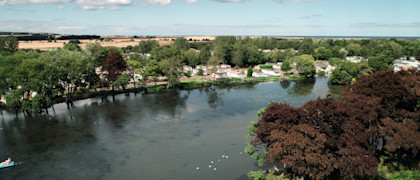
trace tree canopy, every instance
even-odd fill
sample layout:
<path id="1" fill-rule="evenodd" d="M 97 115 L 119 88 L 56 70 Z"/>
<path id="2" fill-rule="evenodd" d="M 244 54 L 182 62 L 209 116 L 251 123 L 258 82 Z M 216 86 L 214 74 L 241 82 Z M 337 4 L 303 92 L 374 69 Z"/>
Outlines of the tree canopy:
<path id="1" fill-rule="evenodd" d="M 418 152 L 420 147 L 419 116 L 418 108 L 420 103 L 419 88 L 420 72 L 415 70 L 394 73 L 390 71 L 386 71 L 364 76 L 359 79 L 353 84 L 344 89 L 339 100 L 329 97 L 310 101 L 298 108 L 294 108 L 285 103 L 272 103 L 264 110 L 258 113 L 260 120 L 250 126 L 250 134 L 255 133 L 255 139 L 251 142 L 253 146 L 248 147 L 247 152 L 251 154 L 257 154 L 258 147 L 262 147 L 267 151 L 266 162 L 273 164 L 277 167 L 283 165 L 287 172 L 297 176 L 313 179 L 339 178 L 348 179 L 368 177 L 376 177 L 379 158 L 387 159 L 385 163 L 406 162 L 401 165 L 407 168 L 415 166 L 419 163 Z"/>

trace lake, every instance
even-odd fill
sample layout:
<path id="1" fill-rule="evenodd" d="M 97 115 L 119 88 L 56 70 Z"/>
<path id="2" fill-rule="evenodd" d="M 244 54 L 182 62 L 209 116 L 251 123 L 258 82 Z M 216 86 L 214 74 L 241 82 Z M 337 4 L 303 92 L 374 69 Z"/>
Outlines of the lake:
<path id="1" fill-rule="evenodd" d="M 245 138 L 250 121 L 257 120 L 256 112 L 270 102 L 285 102 L 297 107 L 310 100 L 325 96 L 330 93 L 337 94 L 341 88 L 327 85 L 328 79 L 324 77 L 294 82 L 268 82 L 230 86 L 219 86 L 190 90 L 171 90 L 149 94 L 123 94 L 105 99 L 97 98 L 88 99 L 75 102 L 76 108 L 68 109 L 64 103 L 55 105 L 55 113 L 50 109 L 50 114 L 35 114 L 25 117 L 21 113 L 16 117 L 15 112 L 3 112 L 0 125 L 0 161 L 10 158 L 19 164 L 9 168 L 0 169 L 0 179 L 192 179 L 247 179 L 246 172 L 259 169 L 255 160 L 242 152 L 248 142 Z"/>

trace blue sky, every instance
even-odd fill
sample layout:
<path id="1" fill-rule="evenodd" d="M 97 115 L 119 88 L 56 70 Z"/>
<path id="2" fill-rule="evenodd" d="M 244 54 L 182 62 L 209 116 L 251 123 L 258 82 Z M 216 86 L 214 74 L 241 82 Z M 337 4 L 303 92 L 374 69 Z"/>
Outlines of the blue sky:
<path id="1" fill-rule="evenodd" d="M 420 0 L 0 0 L 0 31 L 39 32 L 48 32 L 70 34 L 125 35 L 250 35 L 325 36 L 420 36 L 420 14 L 417 10 L 420 6 Z"/>

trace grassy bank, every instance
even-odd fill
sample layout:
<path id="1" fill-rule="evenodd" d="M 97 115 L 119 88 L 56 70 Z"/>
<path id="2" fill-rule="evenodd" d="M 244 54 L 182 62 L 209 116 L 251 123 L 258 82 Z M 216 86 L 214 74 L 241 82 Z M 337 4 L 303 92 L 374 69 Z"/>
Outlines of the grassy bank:
<path id="1" fill-rule="evenodd" d="M 227 85 L 244 84 L 248 84 L 257 82 L 274 81 L 278 81 L 281 79 L 278 77 L 262 77 L 260 78 L 249 78 L 245 79 L 237 78 L 229 78 L 218 80 L 207 80 L 195 79 L 191 79 L 185 80 L 180 82 L 180 88 L 186 89 L 190 89 L 203 87 L 207 87 L 213 85 Z"/>

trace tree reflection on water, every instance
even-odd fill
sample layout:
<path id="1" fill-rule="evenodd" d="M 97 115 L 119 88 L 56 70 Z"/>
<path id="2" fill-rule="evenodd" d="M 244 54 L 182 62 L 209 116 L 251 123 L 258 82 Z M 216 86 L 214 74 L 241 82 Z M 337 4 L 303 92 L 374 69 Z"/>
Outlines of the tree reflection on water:
<path id="1" fill-rule="evenodd" d="M 316 82 L 316 78 L 306 78 L 302 80 L 295 81 L 292 87 L 287 90 L 287 93 L 292 96 L 298 97 L 299 96 L 306 96 L 310 95 L 314 88 L 315 82 Z"/>
<path id="2" fill-rule="evenodd" d="M 216 87 L 212 86 L 210 87 L 205 89 L 205 91 L 208 97 L 207 101 L 210 108 L 214 109 L 218 107 L 218 106 L 222 106 L 223 108 L 224 104 L 223 99 L 220 97 L 223 93 L 223 91 L 218 92 Z"/>

